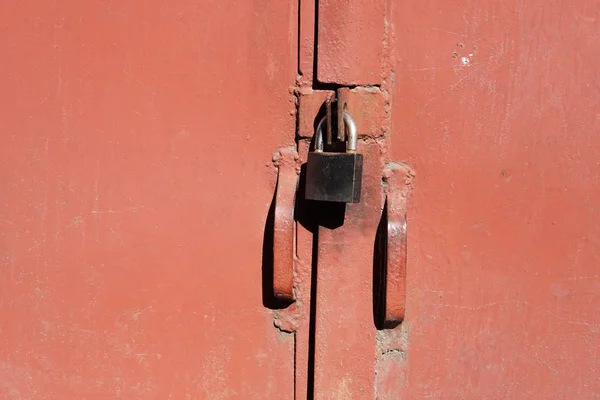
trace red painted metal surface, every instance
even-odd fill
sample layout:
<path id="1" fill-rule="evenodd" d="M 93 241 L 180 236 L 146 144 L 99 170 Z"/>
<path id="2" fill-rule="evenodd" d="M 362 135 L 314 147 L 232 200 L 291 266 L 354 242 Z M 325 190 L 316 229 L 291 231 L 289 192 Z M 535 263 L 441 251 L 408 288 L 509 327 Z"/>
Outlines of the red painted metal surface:
<path id="1" fill-rule="evenodd" d="M 298 113 L 299 117 L 298 122 L 298 135 L 300 139 L 312 139 L 316 128 L 316 119 L 327 98 L 334 95 L 335 92 L 326 90 L 314 90 L 307 88 L 300 88 L 297 93 L 298 99 Z"/>
<path id="2" fill-rule="evenodd" d="M 319 82 L 334 83 L 342 85 L 372 85 L 381 84 L 383 79 L 384 39 L 385 35 L 387 6 L 388 0 L 318 0 L 317 51 L 317 78 Z"/>
<path id="3" fill-rule="evenodd" d="M 299 86 L 304 86 L 309 87 L 313 84 L 314 66 L 315 38 L 315 27 L 316 5 L 316 1 L 299 0 L 298 17 L 298 77 L 297 82 Z"/>
<path id="4" fill-rule="evenodd" d="M 599 1 L 428 1 L 397 2 L 394 12 L 396 62 L 393 115 L 392 158 L 408 163 L 416 172 L 409 210 L 406 330 L 408 337 L 406 380 L 398 369 L 396 380 L 389 379 L 382 398 L 489 399 L 591 399 L 599 397 L 598 362 L 600 354 L 600 251 L 600 135 L 600 74 L 597 35 L 600 30 Z"/>
<path id="5" fill-rule="evenodd" d="M 314 233 L 316 230 L 315 215 L 303 197 L 303 182 L 301 179 L 297 195 L 296 230 L 297 257 L 295 275 L 296 288 L 295 316 L 295 336 L 296 340 L 295 371 L 295 391 L 296 399 L 308 399 L 313 395 L 314 383 L 314 341 L 311 341 L 311 321 L 311 309 L 316 304 L 313 289 L 314 267 L 316 243 L 317 238 Z M 309 149 L 309 140 L 299 140 L 298 145 L 298 150 L 302 163 L 306 162 Z"/>
<path id="6" fill-rule="evenodd" d="M 331 399 L 374 398 L 374 379 L 373 368 L 376 350 L 376 332 L 373 318 L 372 301 L 373 245 L 381 208 L 380 180 L 379 148 L 375 142 L 359 144 L 358 151 L 364 155 L 361 203 L 347 205 L 342 227 L 334 220 L 331 225 L 322 221 L 340 215 L 344 208 L 344 204 L 329 211 L 320 219 L 321 226 L 318 233 L 319 245 L 317 267 L 316 293 L 315 378 L 315 399 Z"/>
<path id="7" fill-rule="evenodd" d="M 293 397 L 294 335 L 273 328 L 272 312 L 261 302 L 261 253 L 265 221 L 276 183 L 276 170 L 271 161 L 273 150 L 294 143 L 294 106 L 289 88 L 296 78 L 296 6 L 287 2 L 186 1 L 26 1 L 0 3 L 0 110 L 0 136 L 0 276 L 0 399 L 289 399 Z"/>
<path id="8" fill-rule="evenodd" d="M 373 312 L 373 253 L 377 227 L 383 205 L 382 178 L 383 163 L 382 156 L 385 149 L 375 138 L 380 138 L 387 123 L 386 107 L 382 112 L 375 104 L 383 105 L 385 101 L 377 102 L 377 98 L 384 98 L 385 94 L 378 88 L 357 88 L 344 94 L 348 113 L 354 118 L 358 128 L 359 137 L 358 152 L 364 155 L 361 203 L 351 204 L 339 206 L 324 206 L 319 219 L 318 246 L 318 261 L 313 267 L 316 271 L 315 352 L 314 383 L 316 399 L 330 399 L 373 398 L 376 389 L 374 368 L 377 354 L 377 334 Z M 358 104 L 368 105 L 358 109 Z"/>
<path id="9" fill-rule="evenodd" d="M 319 1 L 317 30 L 314 2 L 154 1 L 45 2 L 31 0 L 0 4 L 1 109 L 0 198 L 0 315 L 6 322 L 0 331 L 0 399 L 114 398 L 119 399 L 277 399 L 314 397 L 320 399 L 483 398 L 586 399 L 598 397 L 599 301 L 600 228 L 599 100 L 598 1 L 489 1 Z M 267 217 L 278 175 L 270 154 L 283 146 L 294 146 L 295 127 L 300 161 L 305 162 L 316 116 L 331 91 L 313 90 L 315 72 L 319 81 L 342 85 L 378 85 L 337 91 L 362 134 L 358 150 L 365 155 L 362 203 L 347 206 L 342 226 L 336 207 L 320 210 L 302 199 L 302 188 L 292 209 L 297 160 L 281 163 L 272 227 Z M 387 322 L 402 323 L 394 329 L 377 330 L 374 277 L 377 227 L 384 201 L 383 167 L 392 159 L 408 164 L 418 173 L 414 181 L 388 179 L 388 220 L 401 227 L 410 189 L 408 247 L 403 255 L 405 235 L 388 237 Z M 296 302 L 284 308 L 267 294 L 295 295 Z M 263 248 L 271 232 L 274 249 Z"/>

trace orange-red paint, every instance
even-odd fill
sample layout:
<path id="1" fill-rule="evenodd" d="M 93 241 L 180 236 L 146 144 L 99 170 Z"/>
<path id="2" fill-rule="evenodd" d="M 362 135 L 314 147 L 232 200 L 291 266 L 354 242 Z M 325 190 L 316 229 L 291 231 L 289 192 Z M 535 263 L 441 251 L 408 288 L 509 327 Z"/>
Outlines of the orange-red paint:
<path id="1" fill-rule="evenodd" d="M 294 336 L 274 329 L 272 313 L 261 301 L 261 255 L 265 221 L 274 190 L 277 172 L 271 161 L 274 150 L 294 143 L 293 95 L 289 90 L 296 78 L 296 6 L 288 2 L 179 1 L 23 1 L 0 4 L 0 138 L 0 319 L 0 398 L 5 399 L 292 399 L 294 394 Z"/>
<path id="2" fill-rule="evenodd" d="M 26 0 L 0 3 L 0 138 L 0 317 L 0 399 L 293 399 L 357 399 L 592 399 L 598 396 L 600 220 L 598 216 L 600 193 L 600 97 L 598 0 L 516 1 L 336 1 L 302 2 L 251 1 L 54 1 Z M 269 212 L 278 176 L 272 153 L 295 144 L 304 163 L 320 105 L 340 84 L 358 88 L 341 91 L 360 132 L 359 152 L 364 153 L 363 202 L 347 206 L 343 223 L 303 200 L 301 181 L 294 208 L 296 241 L 290 241 L 291 190 L 286 191 L 282 254 L 285 258 L 284 290 L 296 294 L 296 303 L 282 306 L 267 297 L 268 254 Z M 407 206 L 406 298 L 396 296 L 397 311 L 405 299 L 404 321 L 394 329 L 376 330 L 373 288 L 376 232 L 384 202 L 383 168 L 390 162 L 406 163 L 415 173 Z"/>
<path id="3" fill-rule="evenodd" d="M 429 0 L 395 3 L 392 21 L 396 34 L 393 47 L 396 54 L 393 111 L 392 157 L 413 167 L 416 174 L 409 209 L 406 329 L 408 333 L 405 380 L 395 376 L 397 386 L 382 398 L 491 399 L 593 399 L 599 395 L 598 360 L 600 353 L 600 250 L 600 162 L 600 68 L 600 51 L 595 37 L 600 30 L 599 1 L 489 1 L 459 0 L 450 2 Z"/>

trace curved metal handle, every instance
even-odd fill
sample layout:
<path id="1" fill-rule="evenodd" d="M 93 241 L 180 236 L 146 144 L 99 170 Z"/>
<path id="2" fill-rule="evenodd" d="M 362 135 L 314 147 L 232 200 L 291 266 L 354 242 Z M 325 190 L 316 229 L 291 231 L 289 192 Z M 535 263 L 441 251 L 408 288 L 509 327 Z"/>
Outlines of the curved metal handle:
<path id="1" fill-rule="evenodd" d="M 387 225 L 385 265 L 385 297 L 384 320 L 385 326 L 392 327 L 397 325 L 403 321 L 405 316 L 406 296 L 407 239 L 407 219 L 406 215 L 407 203 L 407 198 L 411 188 L 412 179 L 414 175 L 410 168 L 400 164 L 392 163 L 386 167 L 385 173 L 388 185 L 387 196 Z"/>
<path id="2" fill-rule="evenodd" d="M 298 155 L 294 149 L 288 148 L 279 150 L 279 155 L 275 161 L 278 168 L 278 175 L 275 202 L 273 246 L 273 293 L 276 298 L 291 301 L 295 300 L 293 286 L 294 264 L 294 234 L 295 230 L 294 211 L 295 198 L 298 182 L 297 163 Z"/>

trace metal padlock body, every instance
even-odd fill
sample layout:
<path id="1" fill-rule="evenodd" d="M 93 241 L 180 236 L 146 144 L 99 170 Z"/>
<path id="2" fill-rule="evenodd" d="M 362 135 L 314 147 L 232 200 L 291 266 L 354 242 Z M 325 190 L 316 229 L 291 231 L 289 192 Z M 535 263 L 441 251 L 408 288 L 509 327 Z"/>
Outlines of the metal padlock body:
<path id="1" fill-rule="evenodd" d="M 312 200 L 339 202 L 356 203 L 360 201 L 361 191 L 363 158 L 362 154 L 351 153 L 312 152 L 308 154 L 306 177 L 306 198 Z"/>
<path id="2" fill-rule="evenodd" d="M 356 152 L 357 137 L 356 126 L 353 120 L 348 114 L 344 112 L 344 121 L 348 131 L 348 153 L 323 152 L 323 142 L 322 127 L 324 119 L 318 124 L 315 141 L 315 151 L 308 154 L 306 177 L 305 198 L 311 200 L 334 202 L 359 203 L 361 195 L 362 177 L 363 155 Z"/>

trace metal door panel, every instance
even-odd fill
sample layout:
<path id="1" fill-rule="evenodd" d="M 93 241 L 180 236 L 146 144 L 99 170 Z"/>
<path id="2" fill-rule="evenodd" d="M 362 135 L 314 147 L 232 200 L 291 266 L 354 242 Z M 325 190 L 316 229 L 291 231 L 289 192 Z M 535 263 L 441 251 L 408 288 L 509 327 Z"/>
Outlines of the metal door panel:
<path id="1" fill-rule="evenodd" d="M 598 204 L 600 196 L 599 103 L 600 74 L 597 65 L 600 53 L 596 38 L 599 28 L 598 1 L 429 1 L 397 3 L 394 10 L 397 62 L 393 112 L 393 157 L 411 165 L 417 171 L 408 216 L 408 299 L 405 328 L 410 338 L 406 361 L 394 365 L 395 379 L 390 376 L 382 398 L 494 399 L 505 398 L 556 399 L 592 399 L 600 393 L 598 374 L 600 280 L 598 276 L 600 236 Z"/>
<path id="2" fill-rule="evenodd" d="M 276 1 L 147 1 L 47 2 L 34 0 L 0 4 L 1 145 L 0 199 L 0 317 L 0 398 L 13 399 L 123 398 L 156 399 L 290 398 L 293 393 L 293 335 L 274 330 L 271 311 L 263 307 L 261 296 L 261 256 L 264 224 L 275 185 L 276 171 L 271 162 L 273 149 L 294 141 L 293 103 L 289 88 L 295 80 L 296 6 Z"/>

